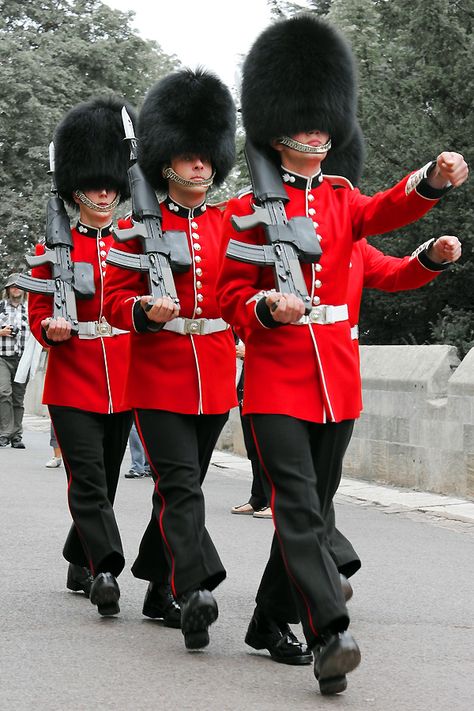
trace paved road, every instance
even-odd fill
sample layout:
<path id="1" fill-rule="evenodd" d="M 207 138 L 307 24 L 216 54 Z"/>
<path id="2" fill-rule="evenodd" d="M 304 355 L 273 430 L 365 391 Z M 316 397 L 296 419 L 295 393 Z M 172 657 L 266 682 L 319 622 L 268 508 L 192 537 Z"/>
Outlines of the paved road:
<path id="1" fill-rule="evenodd" d="M 121 577 L 121 616 L 103 619 L 83 596 L 65 591 L 66 564 L 60 553 L 69 524 L 64 469 L 50 470 L 43 467 L 49 455 L 47 424 L 33 419 L 27 421 L 26 450 L 0 449 L 1 516 L 0 535 L 3 568 L 0 583 L 1 636 L 0 709 L 54 711 L 113 709 L 117 711 L 160 709 L 167 711 L 302 711 L 326 708 L 360 711 L 426 711 L 430 710 L 471 711 L 474 703 L 474 523 L 441 518 L 396 506 L 379 507 L 361 498 L 339 494 L 337 511 L 340 527 L 353 539 L 364 561 L 363 568 L 354 579 L 355 596 L 350 603 L 352 630 L 361 647 L 363 658 L 360 668 L 349 677 L 348 691 L 335 698 L 321 698 L 310 667 L 293 668 L 273 663 L 266 654 L 252 653 L 242 640 L 253 609 L 253 597 L 270 546 L 272 522 L 228 514 L 231 505 L 245 501 L 249 490 L 248 467 L 214 459 L 206 484 L 208 525 L 228 570 L 228 578 L 216 592 L 221 615 L 211 630 L 211 644 L 205 652 L 186 653 L 181 634 L 140 615 L 145 585 L 131 576 L 128 566 Z M 121 480 L 116 508 L 129 566 L 150 513 L 151 480 Z"/>

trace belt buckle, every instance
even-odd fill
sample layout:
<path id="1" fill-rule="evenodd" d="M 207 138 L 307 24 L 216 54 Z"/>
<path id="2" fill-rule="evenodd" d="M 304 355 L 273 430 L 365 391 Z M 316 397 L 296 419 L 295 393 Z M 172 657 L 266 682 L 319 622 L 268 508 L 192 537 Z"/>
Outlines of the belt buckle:
<path id="1" fill-rule="evenodd" d="M 202 335 L 204 323 L 204 321 L 199 319 L 185 319 L 184 329 L 184 333 L 190 335 Z"/>
<path id="2" fill-rule="evenodd" d="M 98 336 L 108 336 L 112 335 L 112 328 L 109 323 L 105 322 L 98 322 L 96 325 L 96 332 Z"/>
<path id="3" fill-rule="evenodd" d="M 332 305 L 320 305 L 315 307 L 311 310 L 310 317 L 311 322 L 326 325 L 335 323 L 334 312 Z"/>
<path id="4" fill-rule="evenodd" d="M 324 324 L 326 315 L 326 305 L 321 305 L 312 308 L 309 317 L 311 322 L 314 323 Z"/>

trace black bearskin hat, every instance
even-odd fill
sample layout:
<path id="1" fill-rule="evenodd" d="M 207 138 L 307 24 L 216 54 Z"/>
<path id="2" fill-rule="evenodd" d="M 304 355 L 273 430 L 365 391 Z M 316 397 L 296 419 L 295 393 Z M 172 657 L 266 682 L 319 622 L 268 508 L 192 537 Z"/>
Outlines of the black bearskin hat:
<path id="1" fill-rule="evenodd" d="M 357 121 L 354 126 L 354 132 L 348 142 L 338 148 L 331 149 L 328 153 L 322 164 L 324 174 L 342 176 L 348 179 L 354 186 L 358 186 L 362 174 L 365 156 L 365 145 L 362 131 Z"/>
<path id="2" fill-rule="evenodd" d="M 235 106 L 229 90 L 217 76 L 199 68 L 194 71 L 186 69 L 167 75 L 152 87 L 145 98 L 138 120 L 138 157 L 139 163 L 150 183 L 157 190 L 167 190 L 167 181 L 162 175 L 163 167 L 169 165 L 172 158 L 187 154 L 197 155 L 209 159 L 215 172 L 214 184 L 221 184 L 231 169 L 235 159 L 235 133 L 236 119 Z"/>
<path id="3" fill-rule="evenodd" d="M 243 123 L 247 134 L 256 145 L 267 146 L 274 139 L 316 129 L 329 133 L 334 149 L 341 146 L 353 135 L 356 106 L 356 74 L 352 52 L 347 42 L 337 30 L 327 23 L 307 13 L 278 22 L 265 29 L 250 49 L 243 66 L 241 99 Z"/>
<path id="4" fill-rule="evenodd" d="M 95 97 L 77 105 L 70 110 L 56 128 L 54 139 L 55 151 L 55 176 L 58 192 L 69 205 L 76 206 L 72 196 L 73 191 L 105 188 L 118 190 L 121 196 L 121 202 L 130 196 L 127 171 L 129 166 L 130 148 L 124 138 L 124 130 L 120 111 L 125 107 L 133 122 L 135 122 L 135 111 L 126 101 L 117 96 Z"/>

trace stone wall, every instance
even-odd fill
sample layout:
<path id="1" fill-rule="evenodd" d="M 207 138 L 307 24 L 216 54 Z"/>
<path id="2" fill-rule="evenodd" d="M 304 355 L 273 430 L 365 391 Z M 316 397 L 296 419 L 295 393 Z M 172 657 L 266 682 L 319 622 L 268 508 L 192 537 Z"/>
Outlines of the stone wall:
<path id="1" fill-rule="evenodd" d="M 441 346 L 361 346 L 361 364 L 364 410 L 355 427 L 353 438 L 346 455 L 344 473 L 352 477 L 392 485 L 466 497 L 474 497 L 474 348 L 460 364 L 455 347 Z M 245 455 L 237 408 L 232 414 L 217 446 Z"/>
<path id="2" fill-rule="evenodd" d="M 447 346 L 371 346 L 361 348 L 361 364 L 364 410 L 355 427 L 354 434 L 345 459 L 345 473 L 351 477 L 439 493 L 474 497 L 473 474 L 474 454 L 474 349 L 459 363 L 455 347 Z"/>

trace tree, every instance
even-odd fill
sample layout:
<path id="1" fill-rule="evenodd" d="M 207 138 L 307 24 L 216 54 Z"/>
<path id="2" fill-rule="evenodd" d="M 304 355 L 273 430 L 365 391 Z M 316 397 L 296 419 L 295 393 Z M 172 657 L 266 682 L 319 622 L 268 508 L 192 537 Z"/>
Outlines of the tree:
<path id="1" fill-rule="evenodd" d="M 382 77 L 377 83 L 367 81 L 368 75 L 362 64 L 363 89 L 362 120 L 368 143 L 368 155 L 365 179 L 371 192 L 401 176 L 408 169 L 423 165 L 443 150 L 456 150 L 468 157 L 474 136 L 472 113 L 473 78 L 465 69 L 471 63 L 474 52 L 472 29 L 473 16 L 466 13 L 464 4 L 451 0 L 420 0 L 415 13 L 409 0 L 387 3 L 377 0 L 373 3 L 379 16 L 377 27 L 380 37 Z M 471 313 L 471 330 L 474 323 L 471 295 L 474 285 L 474 268 L 471 251 L 464 246 L 462 265 L 454 267 L 449 275 L 443 276 L 420 291 L 408 294 L 386 295 L 367 293 L 363 302 L 361 321 L 369 332 L 365 342 L 376 343 L 422 342 L 433 340 L 429 322 L 437 323 L 445 304 L 451 304 L 454 315 L 459 308 L 466 324 L 466 313 Z M 469 206 L 467 185 L 448 196 L 422 220 L 396 234 L 375 240 L 378 247 L 394 254 L 409 254 L 419 243 L 442 234 L 457 234 L 461 240 L 472 233 L 474 217 Z M 452 51 L 446 51 L 446 37 Z M 375 105 L 377 116 L 370 108 Z"/>
<path id="2" fill-rule="evenodd" d="M 177 58 L 165 55 L 157 43 L 141 39 L 130 26 L 134 14 L 113 10 L 99 0 L 31 0 L 27 3 L 16 0 L 0 0 L 0 186 L 2 197 L 0 224 L 0 276 L 2 280 L 11 271 L 23 268 L 22 257 L 44 233 L 44 211 L 49 188 L 48 171 L 48 149 L 55 127 L 66 111 L 77 103 L 98 94 L 115 93 L 138 105 L 151 84 L 178 65 Z"/>

